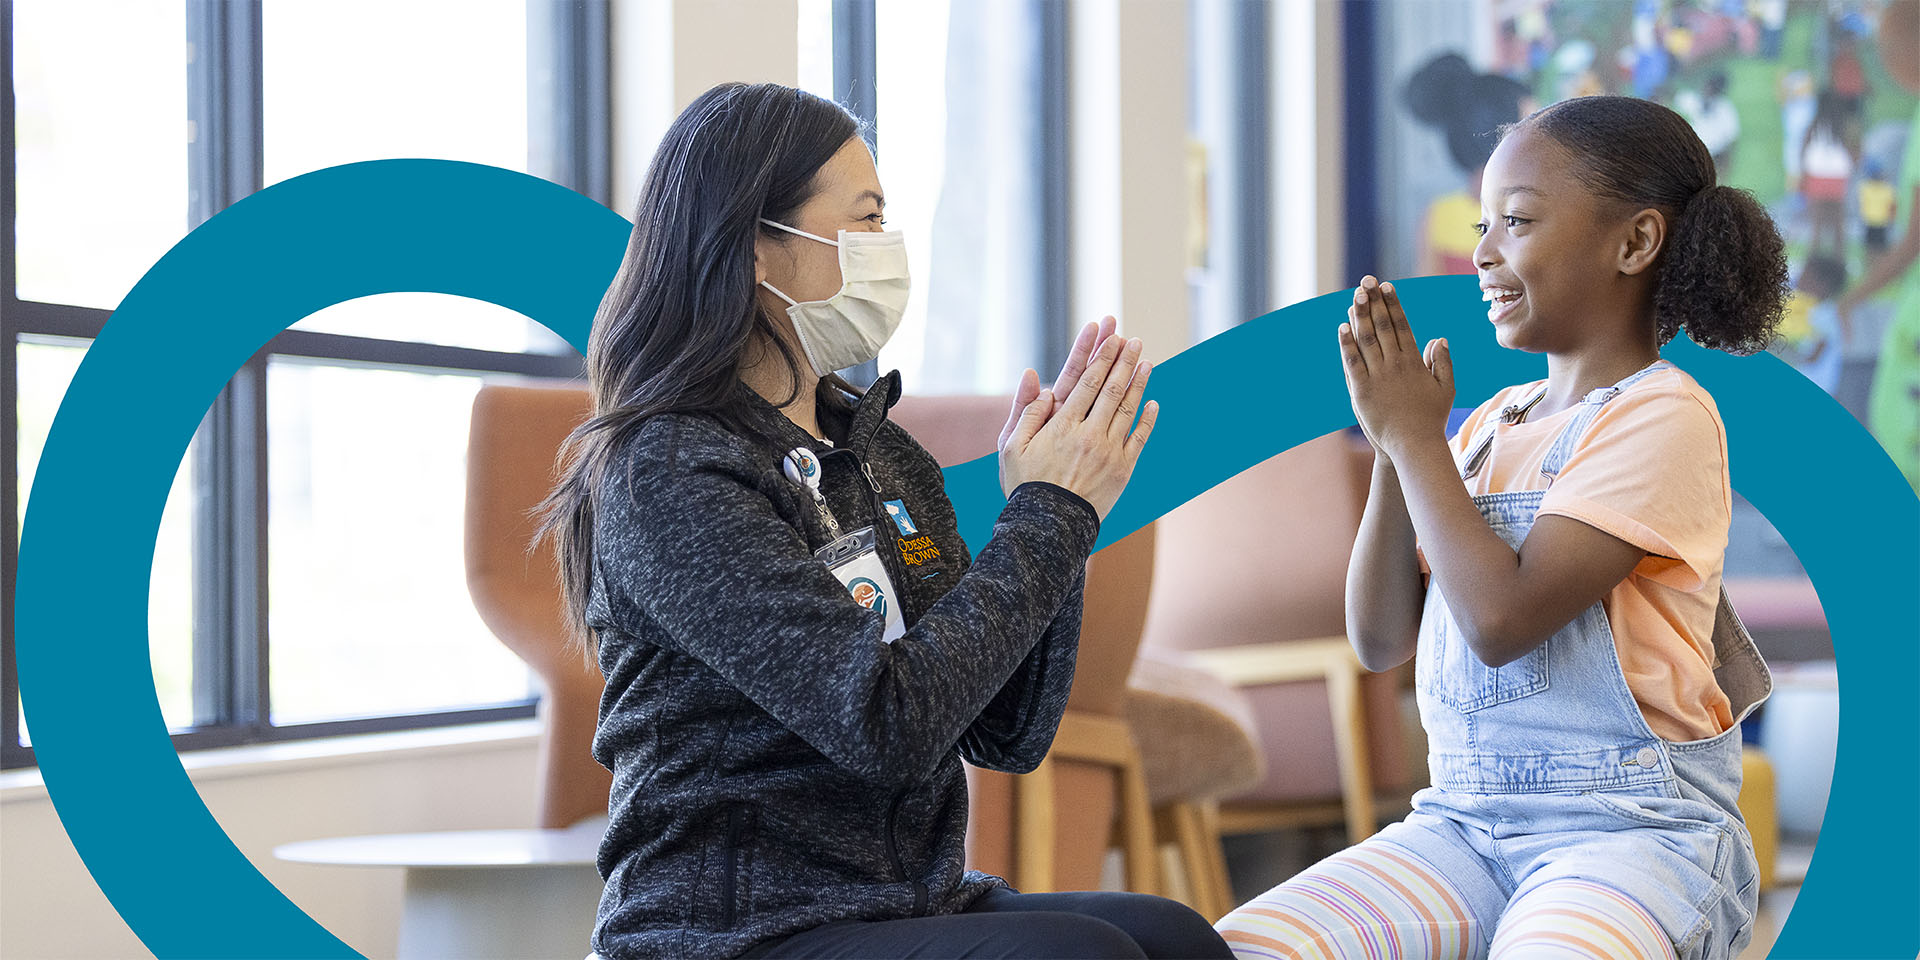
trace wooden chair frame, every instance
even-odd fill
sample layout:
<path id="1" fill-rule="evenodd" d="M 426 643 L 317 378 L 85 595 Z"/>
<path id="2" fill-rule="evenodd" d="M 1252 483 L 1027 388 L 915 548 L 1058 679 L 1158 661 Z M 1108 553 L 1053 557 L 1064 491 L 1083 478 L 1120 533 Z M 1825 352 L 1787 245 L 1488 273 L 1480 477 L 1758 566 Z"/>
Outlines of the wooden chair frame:
<path id="1" fill-rule="evenodd" d="M 1129 726 L 1120 718 L 1069 710 L 1063 716 L 1048 757 L 1032 772 L 1012 779 L 1015 826 L 1014 885 L 1023 892 L 1050 892 L 1055 890 L 1056 761 L 1070 761 L 1110 767 L 1115 770 L 1118 817 L 1116 832 L 1125 859 L 1128 890 L 1156 895 L 1160 889 L 1153 822 L 1141 758 Z"/>
<path id="2" fill-rule="evenodd" d="M 1189 651 L 1195 662 L 1238 688 L 1321 679 L 1327 687 L 1343 799 L 1337 804 L 1293 804 L 1225 805 L 1219 814 L 1219 829 L 1227 834 L 1255 832 L 1308 824 L 1345 822 L 1350 842 L 1357 843 L 1376 833 L 1381 809 L 1373 787 L 1366 716 L 1359 683 L 1364 671 L 1345 635 Z"/>

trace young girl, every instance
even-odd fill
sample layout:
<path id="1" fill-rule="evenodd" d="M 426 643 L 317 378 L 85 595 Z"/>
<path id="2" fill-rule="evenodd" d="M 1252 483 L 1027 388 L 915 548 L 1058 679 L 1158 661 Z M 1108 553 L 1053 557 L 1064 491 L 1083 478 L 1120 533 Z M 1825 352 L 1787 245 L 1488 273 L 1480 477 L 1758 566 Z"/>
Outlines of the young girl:
<path id="1" fill-rule="evenodd" d="M 1446 342 L 1429 342 L 1421 355 L 1392 286 L 1365 278 L 1338 336 L 1356 416 L 1377 450 L 1372 486 L 1347 581 L 1347 624 L 1362 663 L 1381 671 L 1416 656 L 1419 706 L 1430 741 L 1431 787 L 1416 794 L 1409 817 L 1243 906 L 1218 925 L 1241 957 L 1731 957 L 1748 942 L 1757 896 L 1755 855 L 1736 803 L 1741 773 L 1739 722 L 1771 689 L 1767 671 L 1720 589 L 1731 502 L 1724 432 L 1711 397 L 1657 352 L 1683 325 L 1698 344 L 1744 353 L 1765 346 L 1781 313 L 1786 272 L 1779 235 L 1751 195 L 1715 184 L 1714 160 L 1683 118 L 1649 101 L 1597 96 L 1556 103 L 1509 128 L 1485 171 L 1476 265 L 1498 343 L 1548 355 L 1548 379 L 1505 389 L 1474 411 L 1450 445 L 1444 433 L 1455 390 Z"/>

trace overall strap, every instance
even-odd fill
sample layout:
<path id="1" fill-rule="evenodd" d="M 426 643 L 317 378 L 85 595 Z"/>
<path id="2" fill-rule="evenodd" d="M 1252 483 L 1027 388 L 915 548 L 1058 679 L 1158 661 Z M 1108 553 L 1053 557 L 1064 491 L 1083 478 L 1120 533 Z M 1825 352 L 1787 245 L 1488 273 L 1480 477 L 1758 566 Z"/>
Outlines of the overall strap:
<path id="1" fill-rule="evenodd" d="M 1469 450 L 1461 468 L 1461 479 L 1466 480 L 1475 476 L 1484 463 L 1491 449 L 1496 427 L 1500 423 L 1510 424 L 1520 422 L 1531 408 L 1543 399 L 1547 391 L 1547 384 L 1543 382 L 1540 386 L 1519 403 L 1508 405 L 1502 408 L 1496 421 L 1487 423 L 1481 430 Z"/>
<path id="2" fill-rule="evenodd" d="M 1557 438 L 1543 460 L 1541 472 L 1551 483 L 1566 463 L 1580 439 L 1605 404 L 1645 377 L 1671 368 L 1672 364 L 1662 358 L 1632 374 L 1611 386 L 1594 390 L 1585 396 L 1570 422 Z"/>

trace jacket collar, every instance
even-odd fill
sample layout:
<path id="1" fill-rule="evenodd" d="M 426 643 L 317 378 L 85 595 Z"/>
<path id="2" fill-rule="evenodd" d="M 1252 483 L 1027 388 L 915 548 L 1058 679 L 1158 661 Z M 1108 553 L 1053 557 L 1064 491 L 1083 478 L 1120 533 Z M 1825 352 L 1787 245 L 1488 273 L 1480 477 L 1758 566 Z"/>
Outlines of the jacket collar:
<path id="1" fill-rule="evenodd" d="M 824 426 L 829 423 L 846 425 L 844 440 L 836 446 L 864 456 L 887 417 L 887 412 L 900 398 L 900 376 L 897 370 L 883 375 L 863 394 L 836 375 L 820 380 L 815 396 L 816 409 Z M 738 383 L 737 388 L 750 415 L 751 427 L 784 450 L 817 444 L 817 440 L 791 421 L 767 400 L 744 383 Z"/>
<path id="2" fill-rule="evenodd" d="M 829 410 L 838 406 L 849 414 L 845 447 L 864 455 L 887 416 L 888 412 L 900 397 L 900 375 L 896 369 L 880 377 L 862 394 L 852 394 L 852 387 L 836 376 L 822 381 L 817 402 Z"/>

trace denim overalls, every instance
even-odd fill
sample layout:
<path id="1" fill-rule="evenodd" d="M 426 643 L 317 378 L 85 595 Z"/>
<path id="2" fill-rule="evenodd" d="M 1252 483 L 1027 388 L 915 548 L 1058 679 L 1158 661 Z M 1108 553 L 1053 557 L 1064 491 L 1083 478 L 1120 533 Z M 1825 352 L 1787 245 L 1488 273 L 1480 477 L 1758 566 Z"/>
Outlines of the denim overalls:
<path id="1" fill-rule="evenodd" d="M 1580 878 L 1608 885 L 1638 901 L 1668 933 L 1682 958 L 1729 958 L 1747 943 L 1758 893 L 1756 858 L 1736 801 L 1741 781 L 1741 737 L 1738 723 L 1772 692 L 1769 673 L 1722 589 L 1713 635 L 1717 681 L 1731 702 L 1735 725 L 1712 739 L 1675 743 L 1653 734 L 1625 682 L 1605 609 L 1597 602 L 1529 654 L 1496 669 L 1483 664 L 1465 643 L 1438 588 L 1428 589 L 1416 656 L 1418 704 L 1430 744 L 1431 787 L 1414 795 L 1412 815 L 1379 835 L 1425 856 L 1464 892 L 1482 930 L 1491 930 L 1507 903 L 1550 879 Z M 1517 550 L 1531 528 L 1545 490 L 1477 495 L 1476 504 L 1494 531 Z M 1541 469 L 1555 477 L 1602 406 L 1642 377 L 1667 366 L 1664 360 L 1586 398 L 1549 450 Z M 1485 459 L 1487 443 L 1478 442 L 1463 465 L 1463 478 L 1473 477 Z M 1514 422 L 1544 394 L 1544 386 L 1523 405 L 1505 413 Z"/>

